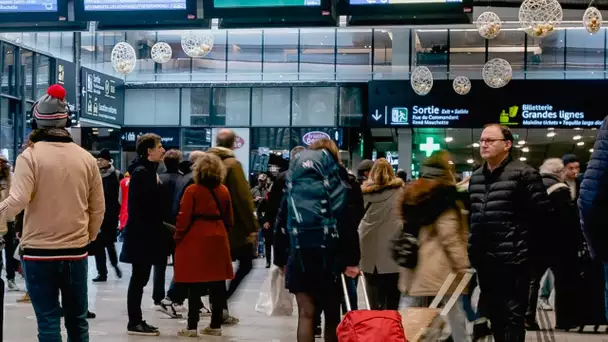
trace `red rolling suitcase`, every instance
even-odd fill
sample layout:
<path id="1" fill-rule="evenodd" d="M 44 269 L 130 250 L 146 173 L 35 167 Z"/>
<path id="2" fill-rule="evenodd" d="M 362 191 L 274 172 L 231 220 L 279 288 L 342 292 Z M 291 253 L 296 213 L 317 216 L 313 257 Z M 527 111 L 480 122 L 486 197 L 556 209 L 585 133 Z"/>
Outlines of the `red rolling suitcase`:
<path id="1" fill-rule="evenodd" d="M 365 302 L 368 310 L 356 310 L 352 312 L 345 279 L 342 273 L 341 278 L 345 299 L 345 301 L 348 312 L 344 317 L 337 329 L 338 342 L 407 342 L 402 322 L 402 317 L 398 311 L 385 310 L 383 311 L 370 310 L 370 305 L 364 276 L 361 274 L 361 281 Z"/>

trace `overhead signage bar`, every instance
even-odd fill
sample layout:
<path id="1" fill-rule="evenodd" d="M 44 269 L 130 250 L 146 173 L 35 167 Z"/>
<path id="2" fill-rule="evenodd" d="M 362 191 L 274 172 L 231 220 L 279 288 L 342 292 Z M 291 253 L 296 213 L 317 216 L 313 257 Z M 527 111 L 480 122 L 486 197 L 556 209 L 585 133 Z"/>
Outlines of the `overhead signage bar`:
<path id="1" fill-rule="evenodd" d="M 419 25 L 442 24 L 464 24 L 472 22 L 473 0 L 338 0 L 339 14 L 348 16 L 348 25 Z"/>
<path id="2" fill-rule="evenodd" d="M 149 22 L 180 20 L 184 21 L 197 19 L 197 0 L 74 0 L 74 6 L 75 16 L 76 20 L 86 21 L 113 22 L 139 22 L 145 24 Z"/>
<path id="3" fill-rule="evenodd" d="M 49 22 L 66 21 L 68 15 L 67 0 L 0 0 L 0 25 L 2 24 L 14 22 Z"/>
<path id="4" fill-rule="evenodd" d="M 495 89 L 487 87 L 482 80 L 472 80 L 472 91 L 466 96 L 457 95 L 452 88 L 452 81 L 435 81 L 432 91 L 426 96 L 417 96 L 411 88 L 409 81 L 370 81 L 369 86 L 369 112 L 367 116 L 367 122 L 370 127 L 436 127 L 481 128 L 488 123 L 500 123 L 508 126 L 529 128 L 540 127 L 572 128 L 579 127 L 598 127 L 608 112 L 598 99 L 608 92 L 608 82 L 601 80 L 570 80 L 566 81 L 546 80 L 513 80 L 505 88 Z"/>

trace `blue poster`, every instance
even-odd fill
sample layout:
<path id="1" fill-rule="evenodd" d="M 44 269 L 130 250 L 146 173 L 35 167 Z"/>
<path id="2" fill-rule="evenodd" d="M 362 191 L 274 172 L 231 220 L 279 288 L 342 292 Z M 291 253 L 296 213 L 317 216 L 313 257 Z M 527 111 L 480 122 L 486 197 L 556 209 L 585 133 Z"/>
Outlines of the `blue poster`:
<path id="1" fill-rule="evenodd" d="M 0 13 L 9 13 L 32 12 L 57 12 L 58 10 L 57 0 L 0 0 Z"/>

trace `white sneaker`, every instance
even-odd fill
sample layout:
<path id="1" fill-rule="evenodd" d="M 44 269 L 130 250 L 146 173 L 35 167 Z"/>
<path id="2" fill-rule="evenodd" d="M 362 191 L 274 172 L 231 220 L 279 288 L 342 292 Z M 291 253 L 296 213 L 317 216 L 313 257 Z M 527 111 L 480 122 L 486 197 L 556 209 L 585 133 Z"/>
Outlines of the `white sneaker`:
<path id="1" fill-rule="evenodd" d="M 222 329 L 213 329 L 209 326 L 202 329 L 200 330 L 201 334 L 211 336 L 222 336 Z"/>
<path id="2" fill-rule="evenodd" d="M 7 282 L 8 290 L 11 292 L 16 292 L 20 291 L 19 287 L 16 284 L 14 280 L 8 280 Z"/>
<path id="3" fill-rule="evenodd" d="M 159 304 L 155 304 L 150 307 L 156 311 L 157 311 L 161 312 L 174 319 L 183 318 L 183 316 L 182 315 L 177 313 L 173 307 L 174 306 L 169 305 L 165 305 L 161 303 Z"/>
<path id="4" fill-rule="evenodd" d="M 548 301 L 548 300 L 545 299 L 541 299 L 539 304 L 539 308 L 544 311 L 553 311 L 553 308 Z"/>
<path id="5" fill-rule="evenodd" d="M 176 312 L 180 313 L 184 313 L 188 311 L 187 307 L 186 307 L 182 304 L 183 305 L 177 304 L 172 304 L 173 307 Z"/>

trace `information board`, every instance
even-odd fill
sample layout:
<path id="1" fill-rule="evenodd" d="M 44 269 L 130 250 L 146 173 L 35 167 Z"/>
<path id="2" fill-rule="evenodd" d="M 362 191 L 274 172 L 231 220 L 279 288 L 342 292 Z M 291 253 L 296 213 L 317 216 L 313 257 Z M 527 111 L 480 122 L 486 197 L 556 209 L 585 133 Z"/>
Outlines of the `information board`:
<path id="1" fill-rule="evenodd" d="M 76 65 L 72 62 L 67 61 L 60 59 L 56 59 L 56 63 L 55 67 L 56 73 L 54 82 L 63 86 L 66 91 L 66 97 L 68 104 L 70 112 L 76 112 L 76 101 L 78 94 L 76 83 L 76 79 L 77 75 L 76 70 Z"/>
<path id="2" fill-rule="evenodd" d="M 58 12 L 58 7 L 57 0 L 0 0 L 0 13 L 10 13 L 33 12 Z"/>
<path id="3" fill-rule="evenodd" d="M 488 123 L 499 123 L 510 126 L 531 128 L 538 127 L 598 127 L 608 112 L 602 102 L 596 100 L 608 92 L 608 83 L 600 80 L 513 80 L 506 87 L 499 89 L 491 89 L 481 80 L 472 80 L 472 89 L 469 94 L 462 96 L 454 92 L 451 81 L 435 81 L 432 91 L 426 96 L 417 96 L 411 88 L 409 81 L 370 81 L 369 86 L 369 112 L 367 116 L 367 122 L 370 127 L 438 127 L 481 128 Z"/>
<path id="4" fill-rule="evenodd" d="M 180 146 L 180 129 L 177 127 L 123 127 L 121 130 L 121 141 L 124 149 L 129 150 L 135 150 L 137 138 L 144 134 L 151 133 L 158 134 L 161 138 L 164 149 L 177 148 Z"/>
<path id="5" fill-rule="evenodd" d="M 187 4 L 186 0 L 84 0 L 84 10 L 87 11 L 142 11 L 157 10 L 187 10 Z"/>
<path id="6" fill-rule="evenodd" d="M 272 7 L 295 6 L 321 6 L 321 0 L 258 0 L 254 1 L 250 0 L 214 0 L 214 6 L 217 8 L 232 8 L 255 7 Z"/>
<path id="7" fill-rule="evenodd" d="M 85 118 L 121 126 L 124 122 L 124 81 L 120 79 L 95 71 L 85 68 L 81 68 L 81 83 L 83 87 L 81 101 L 81 118 Z"/>

